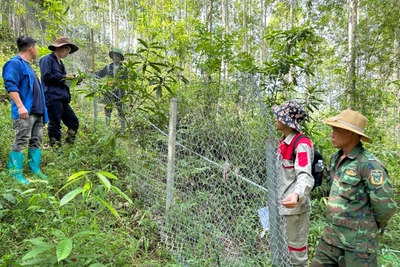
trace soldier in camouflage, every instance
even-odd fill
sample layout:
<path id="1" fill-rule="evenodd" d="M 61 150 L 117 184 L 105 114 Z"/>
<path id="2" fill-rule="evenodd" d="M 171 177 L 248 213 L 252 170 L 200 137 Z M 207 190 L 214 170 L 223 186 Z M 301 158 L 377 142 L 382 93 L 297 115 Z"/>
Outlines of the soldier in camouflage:
<path id="1" fill-rule="evenodd" d="M 96 72 L 95 71 L 95 76 L 99 78 L 107 77 L 111 78 L 108 82 L 108 86 L 112 88 L 104 97 L 103 101 L 106 105 L 104 109 L 107 125 L 110 125 L 111 117 L 113 108 L 116 106 L 120 120 L 120 124 L 121 130 L 125 130 L 125 123 L 126 119 L 124 110 L 123 105 L 123 99 L 125 95 L 125 90 L 121 88 L 121 82 L 127 79 L 127 71 L 125 67 L 122 63 L 124 60 L 124 55 L 122 50 L 116 48 L 108 52 L 109 56 L 113 61 L 112 63 L 107 65 L 102 69 Z"/>
<path id="2" fill-rule="evenodd" d="M 328 119 L 324 122 L 332 127 L 331 140 L 334 147 L 340 150 L 331 157 L 330 165 L 332 184 L 327 206 L 327 217 L 323 235 L 318 245 L 311 267 L 331 267 L 335 266 L 344 267 L 372 267 L 378 267 L 377 256 L 378 242 L 389 220 L 396 211 L 396 205 L 392 197 L 392 188 L 386 168 L 375 156 L 363 148 L 361 140 L 371 144 L 371 139 L 363 133 L 367 122 L 366 117 L 355 111 L 347 109 L 336 116 Z"/>

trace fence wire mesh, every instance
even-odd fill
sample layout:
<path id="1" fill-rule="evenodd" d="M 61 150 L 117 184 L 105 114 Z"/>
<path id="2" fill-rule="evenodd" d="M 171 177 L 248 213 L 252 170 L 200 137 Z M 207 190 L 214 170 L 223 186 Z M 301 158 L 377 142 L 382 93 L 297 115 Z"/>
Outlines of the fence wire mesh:
<path id="1" fill-rule="evenodd" d="M 223 92 L 210 93 L 211 90 L 202 90 L 202 84 L 197 92 L 193 92 L 190 99 L 181 94 L 176 97 L 177 109 L 175 130 L 176 138 L 172 138 L 168 129 L 159 129 L 149 123 L 156 131 L 152 132 L 154 142 L 148 143 L 145 151 L 131 157 L 134 176 L 134 186 L 158 223 L 163 241 L 176 257 L 182 266 L 291 266 L 285 238 L 286 234 L 284 218 L 279 215 L 278 192 L 280 177 L 276 167 L 276 151 L 277 141 L 273 118 L 258 89 L 250 79 L 242 79 L 232 83 L 232 87 Z M 261 237 L 263 230 L 258 213 L 259 209 L 265 207 L 267 201 L 269 205 L 270 230 L 265 236 Z M 175 152 L 171 154 L 171 146 Z"/>

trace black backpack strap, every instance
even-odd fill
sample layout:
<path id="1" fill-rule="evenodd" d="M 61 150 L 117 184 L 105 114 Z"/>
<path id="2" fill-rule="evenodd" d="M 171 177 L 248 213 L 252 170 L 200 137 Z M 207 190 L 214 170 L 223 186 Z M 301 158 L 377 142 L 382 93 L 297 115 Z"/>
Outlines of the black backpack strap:
<path id="1" fill-rule="evenodd" d="M 298 142 L 299 141 L 303 138 L 309 138 L 306 135 L 302 134 L 301 134 L 297 136 L 293 142 L 292 149 L 292 154 L 291 159 L 293 162 L 296 156 L 295 154 L 296 146 Z"/>

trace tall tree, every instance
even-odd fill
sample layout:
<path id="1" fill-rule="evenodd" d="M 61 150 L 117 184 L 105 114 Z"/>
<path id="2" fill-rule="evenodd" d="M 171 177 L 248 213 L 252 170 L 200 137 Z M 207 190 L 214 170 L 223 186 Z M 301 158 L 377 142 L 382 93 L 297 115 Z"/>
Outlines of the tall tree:
<path id="1" fill-rule="evenodd" d="M 348 0 L 348 51 L 347 74 L 347 107 L 351 109 L 356 97 L 357 92 L 356 89 L 356 40 L 357 16 L 358 0 Z"/>

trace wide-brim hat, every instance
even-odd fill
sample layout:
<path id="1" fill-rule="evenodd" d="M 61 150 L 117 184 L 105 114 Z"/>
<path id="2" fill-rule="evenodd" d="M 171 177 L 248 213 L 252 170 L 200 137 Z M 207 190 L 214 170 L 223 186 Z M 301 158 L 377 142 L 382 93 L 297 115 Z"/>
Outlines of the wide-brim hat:
<path id="1" fill-rule="evenodd" d="M 51 51 L 55 51 L 56 49 L 57 48 L 68 45 L 71 47 L 71 51 L 68 53 L 71 54 L 75 52 L 79 49 L 76 45 L 70 42 L 69 38 L 65 37 L 59 37 L 61 38 L 57 38 L 54 44 L 49 45 L 48 47 Z"/>
<path id="2" fill-rule="evenodd" d="M 113 58 L 115 53 L 116 54 L 119 56 L 120 56 L 122 62 L 124 60 L 124 56 L 122 50 L 118 49 L 114 49 L 110 51 L 109 52 L 109 57 L 112 58 Z"/>
<path id="3" fill-rule="evenodd" d="M 299 132 L 301 131 L 301 123 L 306 119 L 307 115 L 306 111 L 303 108 L 297 101 L 293 100 L 290 100 L 280 106 L 276 106 L 273 108 L 273 112 L 276 117 L 280 122 L 289 127 Z"/>
<path id="4" fill-rule="evenodd" d="M 344 110 L 339 114 L 333 117 L 328 118 L 323 122 L 333 127 L 341 128 L 355 133 L 361 136 L 361 140 L 365 141 L 372 144 L 372 140 L 366 135 L 365 136 L 364 130 L 368 120 L 365 116 L 358 112 L 349 109 L 345 109 L 347 110 Z"/>

